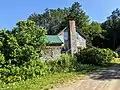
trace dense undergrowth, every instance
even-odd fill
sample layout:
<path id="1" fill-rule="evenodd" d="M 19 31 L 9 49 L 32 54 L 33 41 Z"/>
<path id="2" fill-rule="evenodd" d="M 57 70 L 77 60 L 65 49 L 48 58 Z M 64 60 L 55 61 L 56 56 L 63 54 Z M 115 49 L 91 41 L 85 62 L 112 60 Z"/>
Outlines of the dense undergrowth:
<path id="1" fill-rule="evenodd" d="M 88 74 L 88 73 L 93 71 L 104 65 L 105 65 L 104 63 L 99 65 L 99 66 L 94 65 L 94 59 L 92 64 L 83 64 L 82 65 L 81 60 L 77 59 L 80 57 L 76 56 L 74 58 L 70 55 L 66 54 L 67 55 L 63 54 L 59 59 L 55 60 L 43 61 L 45 60 L 31 60 L 28 64 L 28 62 L 24 64 L 25 65 L 19 67 L 11 66 L 3 68 L 1 68 L 2 73 L 1 74 L 1 80 L 2 80 L 0 84 L 0 88 L 2 89 L 11 90 L 18 90 L 22 89 L 23 90 L 27 90 L 31 89 L 36 90 L 42 89 L 48 87 L 46 88 L 50 88 L 52 87 L 57 83 L 63 83 L 69 81 L 69 80 L 72 81 L 71 79 L 76 79 L 77 77 L 79 78 L 83 76 Z M 118 55 L 115 52 L 112 52 L 116 54 L 115 56 L 111 56 L 111 60 L 107 60 L 110 61 L 115 57 Z M 107 62 L 107 64 L 109 63 L 111 62 Z M 86 53 L 88 54 L 87 51 Z M 87 50 L 86 48 L 85 50 Z M 91 56 L 91 53 L 90 54 Z"/>
<path id="2" fill-rule="evenodd" d="M 83 64 L 87 64 L 100 65 L 104 65 L 110 63 L 111 60 L 118 57 L 118 54 L 115 52 L 109 49 L 105 49 L 97 48 L 93 47 L 95 48 L 88 48 L 81 50 L 80 51 L 80 52 L 76 54 L 77 58 L 77 62 L 79 62 Z"/>
<path id="3" fill-rule="evenodd" d="M 90 49 L 87 49 L 81 50 L 81 52 L 77 54 L 77 55 L 73 57 L 70 55 L 65 54 L 61 56 L 61 57 L 56 60 L 52 60 L 46 61 L 38 59 L 39 60 L 30 60 L 30 61 L 25 63 L 22 65 L 19 66 L 9 65 L 4 66 L 6 67 L 0 68 L 0 73 L 1 73 L 0 77 L 1 83 L 11 83 L 19 81 L 26 80 L 32 78 L 34 78 L 38 76 L 45 76 L 50 74 L 53 73 L 53 74 L 57 72 L 57 73 L 64 72 L 71 72 L 78 71 L 82 69 L 86 69 L 80 66 L 83 64 L 94 65 L 104 65 L 110 63 L 110 61 L 114 58 L 112 57 L 117 57 L 117 54 L 114 52 L 108 49 L 88 48 Z"/>
<path id="4" fill-rule="evenodd" d="M 53 88 L 60 85 L 65 84 L 69 84 L 76 81 L 77 80 L 79 80 L 86 76 L 88 74 L 90 73 L 88 72 L 92 72 L 96 70 L 101 68 L 101 67 L 90 65 L 82 65 L 82 64 L 78 67 L 80 67 L 79 71 L 63 72 L 58 72 L 57 74 L 57 72 L 53 74 L 52 72 L 51 74 L 44 76 L 39 76 L 31 79 L 27 79 L 26 81 L 23 80 L 19 82 L 10 83 L 6 84 L 2 84 L 0 87 L 1 90 L 50 90 L 48 89 Z"/>
<path id="5" fill-rule="evenodd" d="M 116 53 L 109 49 L 91 48 L 87 48 L 82 50 L 73 57 L 72 56 L 67 54 L 61 55 L 61 57 L 55 60 L 46 60 L 48 61 L 42 60 L 40 59 L 41 55 L 41 51 L 46 44 L 45 40 L 45 36 L 46 32 L 42 27 L 37 27 L 33 21 L 21 21 L 16 24 L 17 25 L 12 31 L 4 30 L 0 30 L 0 88 L 4 87 L 4 85 L 7 86 L 7 85 L 19 82 L 24 82 L 24 81 L 38 77 L 40 78 L 45 77 L 43 78 L 47 77 L 52 74 L 53 76 L 55 73 L 59 73 L 82 72 L 86 69 L 85 73 L 93 70 L 89 69 L 91 66 L 94 67 L 96 65 L 104 66 L 106 64 L 110 63 L 110 62 L 113 58 L 114 57 L 118 57 L 117 53 Z M 42 81 L 41 81 L 41 82 L 45 83 Z"/>

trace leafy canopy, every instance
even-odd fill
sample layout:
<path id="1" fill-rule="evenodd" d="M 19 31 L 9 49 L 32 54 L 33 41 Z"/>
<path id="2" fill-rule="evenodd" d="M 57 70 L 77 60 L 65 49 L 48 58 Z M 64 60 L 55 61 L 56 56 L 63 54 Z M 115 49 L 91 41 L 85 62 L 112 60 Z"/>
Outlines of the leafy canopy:
<path id="1" fill-rule="evenodd" d="M 101 24 L 96 22 L 92 22 L 92 24 L 89 19 L 89 16 L 87 15 L 86 14 L 82 8 L 82 6 L 79 2 L 75 2 L 71 5 L 73 6 L 62 8 L 64 9 L 57 8 L 59 9 L 49 9 L 47 8 L 44 13 L 40 14 L 34 13 L 29 16 L 28 20 L 31 20 L 35 22 L 37 26 L 42 26 L 47 29 L 47 34 L 53 35 L 56 34 L 62 30 L 67 26 L 70 24 L 68 22 L 70 17 L 71 17 L 75 20 L 76 24 L 76 25 L 78 28 L 78 32 L 83 32 L 92 42 L 93 44 L 94 42 L 94 38 L 99 37 L 101 37 L 97 39 L 101 39 L 102 34 L 100 33 L 103 33 L 103 29 L 101 28 Z M 96 41 L 95 43 L 97 43 Z"/>
<path id="2" fill-rule="evenodd" d="M 0 47 L 1 57 L 2 55 L 6 58 L 2 58 L 4 59 L 0 61 L 2 61 L 2 65 L 0 66 L 4 67 L 4 66 L 9 64 L 12 65 L 22 65 L 27 62 L 31 60 L 32 58 L 33 60 L 39 58 L 41 55 L 41 51 L 46 44 L 46 39 L 45 41 L 46 35 L 45 37 L 46 31 L 45 29 L 41 27 L 37 27 L 35 23 L 33 21 L 27 20 L 29 21 L 20 21 L 17 23 L 15 29 L 14 27 L 12 31 L 5 30 L 7 29 L 0 30 Z"/>
<path id="3" fill-rule="evenodd" d="M 33 13 L 33 14 L 29 16 L 28 20 L 32 20 L 32 21 L 36 22 L 36 25 L 41 26 L 42 26 L 48 30 L 48 34 L 56 34 L 61 31 L 61 30 L 67 26 L 68 26 L 69 16 L 72 16 L 73 18 L 76 22 L 76 24 L 79 28 L 80 29 L 82 30 L 82 26 L 83 27 L 87 25 L 88 22 L 89 24 L 89 19 L 87 18 L 89 18 L 86 14 L 81 8 L 81 7 L 80 3 L 76 2 L 74 3 L 73 3 L 71 7 L 66 8 L 66 7 L 63 9 L 57 8 L 59 9 L 46 9 L 45 12 L 46 13 L 40 14 Z"/>
<path id="4" fill-rule="evenodd" d="M 117 9 L 113 11 L 111 15 L 108 17 L 107 16 L 107 20 L 104 22 L 103 22 L 101 26 L 102 26 L 102 27 L 105 31 L 106 32 L 105 37 L 106 38 L 105 41 L 107 43 L 103 43 L 106 44 L 104 46 L 109 48 L 113 49 L 113 50 L 117 48 L 120 44 L 119 39 L 120 41 L 120 11 L 117 7 Z"/>

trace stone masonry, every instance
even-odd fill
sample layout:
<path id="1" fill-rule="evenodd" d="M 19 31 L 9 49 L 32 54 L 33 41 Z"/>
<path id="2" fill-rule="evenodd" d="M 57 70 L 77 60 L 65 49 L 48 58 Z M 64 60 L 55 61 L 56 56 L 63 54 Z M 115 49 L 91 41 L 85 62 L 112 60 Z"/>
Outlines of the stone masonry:
<path id="1" fill-rule="evenodd" d="M 75 21 L 71 19 L 70 21 L 69 19 L 69 36 L 68 34 L 69 38 L 68 36 L 70 43 L 70 50 L 71 48 L 70 52 L 72 55 L 77 52 L 77 48 L 78 50 L 77 45 L 76 34 L 76 30 Z"/>

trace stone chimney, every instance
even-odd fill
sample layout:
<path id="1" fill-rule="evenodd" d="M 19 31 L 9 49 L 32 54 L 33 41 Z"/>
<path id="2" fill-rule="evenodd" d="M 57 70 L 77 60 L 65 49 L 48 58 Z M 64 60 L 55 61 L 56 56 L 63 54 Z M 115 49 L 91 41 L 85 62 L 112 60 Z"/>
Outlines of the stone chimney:
<path id="1" fill-rule="evenodd" d="M 71 17 L 69 20 L 69 44 L 70 52 L 73 56 L 75 52 L 76 54 L 77 52 L 77 46 L 76 33 L 76 27 L 75 22 Z"/>

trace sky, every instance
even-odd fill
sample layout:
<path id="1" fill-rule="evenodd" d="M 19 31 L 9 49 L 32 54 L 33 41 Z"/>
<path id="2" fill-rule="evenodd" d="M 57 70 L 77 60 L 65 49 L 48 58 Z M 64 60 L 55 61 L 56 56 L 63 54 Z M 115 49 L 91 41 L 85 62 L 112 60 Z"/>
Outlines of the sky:
<path id="1" fill-rule="evenodd" d="M 0 3 L 0 29 L 5 28 L 9 29 L 10 30 L 14 27 L 15 27 L 16 22 L 20 21 L 21 20 L 26 20 L 29 16 L 30 15 L 33 13 L 43 13 L 46 8 L 54 9 L 57 8 L 62 8 L 71 6 L 74 3 L 72 2 L 78 1 L 81 5 L 82 3 L 82 7 L 84 11 L 85 11 L 88 16 L 89 14 L 90 19 L 95 21 L 102 22 L 106 20 L 106 17 L 110 15 L 112 11 L 116 9 L 116 8 L 120 8 L 120 0 L 1 0 Z"/>

